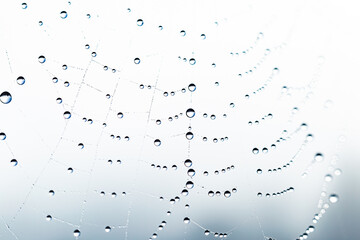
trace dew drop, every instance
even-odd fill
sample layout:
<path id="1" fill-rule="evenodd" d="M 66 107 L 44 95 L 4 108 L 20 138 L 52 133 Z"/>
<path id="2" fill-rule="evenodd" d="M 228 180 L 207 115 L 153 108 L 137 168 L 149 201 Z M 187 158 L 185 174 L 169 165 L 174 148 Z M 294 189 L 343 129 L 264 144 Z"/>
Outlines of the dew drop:
<path id="1" fill-rule="evenodd" d="M 194 136 L 192 132 L 187 132 L 186 134 L 186 138 L 189 140 L 192 140 Z"/>
<path id="2" fill-rule="evenodd" d="M 73 233 L 74 237 L 78 237 L 82 234 L 81 233 L 77 228 L 76 231 L 75 229 Z"/>
<path id="3" fill-rule="evenodd" d="M 67 18 L 68 15 L 66 11 L 61 11 L 60 13 L 60 17 L 63 19 Z"/>
<path id="4" fill-rule="evenodd" d="M 154 145 L 157 146 L 157 147 L 161 145 L 161 141 L 159 139 L 155 139 L 157 140 L 154 140 Z"/>
<path id="5" fill-rule="evenodd" d="M 331 194 L 329 197 L 330 204 L 331 203 L 335 203 L 339 201 L 339 198 L 337 194 Z"/>
<path id="6" fill-rule="evenodd" d="M 187 217 L 185 217 L 183 221 L 184 221 L 185 224 L 189 224 L 190 223 L 190 219 Z"/>
<path id="7" fill-rule="evenodd" d="M 138 27 L 139 26 L 143 26 L 144 23 L 142 19 L 138 19 L 137 22 Z"/>
<path id="8" fill-rule="evenodd" d="M 45 63 L 46 59 L 45 56 L 42 55 L 38 57 L 39 64 L 40 63 L 42 64 Z"/>
<path id="9" fill-rule="evenodd" d="M 185 30 L 181 30 L 180 33 L 181 36 L 185 36 L 186 35 L 186 31 Z"/>
<path id="10" fill-rule="evenodd" d="M 3 104 L 7 104 L 11 102 L 12 100 L 12 96 L 9 92 L 5 91 L 3 92 L 2 92 L 0 96 L 0 100 Z"/>
<path id="11" fill-rule="evenodd" d="M 192 65 L 196 64 L 196 60 L 193 58 L 192 57 L 189 61 L 190 65 Z"/>
<path id="12" fill-rule="evenodd" d="M 189 84 L 188 88 L 190 92 L 194 92 L 196 89 L 196 85 L 192 83 L 190 84 Z"/>
<path id="13" fill-rule="evenodd" d="M 14 167 L 18 165 L 18 161 L 16 159 L 12 159 L 10 162 L 13 167 L 14 165 Z"/>
<path id="14" fill-rule="evenodd" d="M 191 189 L 194 187 L 194 183 L 192 181 L 188 181 L 186 184 L 186 188 Z"/>
<path id="15" fill-rule="evenodd" d="M 314 159 L 316 162 L 320 162 L 323 161 L 324 157 L 322 153 L 316 153 L 314 157 Z"/>
<path id="16" fill-rule="evenodd" d="M 229 191 L 225 191 L 224 194 L 225 197 L 228 198 L 231 196 L 231 192 Z"/>
<path id="17" fill-rule="evenodd" d="M 259 153 L 259 149 L 258 148 L 254 148 L 252 151 L 253 154 L 258 154 Z"/>
<path id="18" fill-rule="evenodd" d="M 65 111 L 63 115 L 65 119 L 69 119 L 71 117 L 71 113 L 69 111 Z"/>
<path id="19" fill-rule="evenodd" d="M 195 116 L 195 112 L 194 109 L 190 108 L 188 110 L 187 108 L 186 115 L 188 118 L 193 118 Z"/>
<path id="20" fill-rule="evenodd" d="M 19 76 L 16 81 L 18 85 L 23 85 L 25 82 L 25 78 L 21 76 Z"/>
<path id="21" fill-rule="evenodd" d="M 111 227 L 110 226 L 106 226 L 105 228 L 105 232 L 107 232 L 107 233 L 111 231 Z"/>
<path id="22" fill-rule="evenodd" d="M 27 3 L 22 3 L 21 6 L 22 4 L 22 9 L 27 9 Z"/>
<path id="23" fill-rule="evenodd" d="M 140 59 L 139 58 L 135 58 L 134 61 L 135 64 L 139 64 L 140 63 Z"/>

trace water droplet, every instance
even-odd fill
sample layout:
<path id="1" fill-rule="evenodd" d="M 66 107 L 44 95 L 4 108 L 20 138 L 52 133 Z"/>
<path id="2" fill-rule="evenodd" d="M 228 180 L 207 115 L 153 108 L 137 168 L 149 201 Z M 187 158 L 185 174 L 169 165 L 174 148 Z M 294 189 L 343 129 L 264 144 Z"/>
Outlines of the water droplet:
<path id="1" fill-rule="evenodd" d="M 259 152 L 258 148 L 253 148 L 252 152 L 254 153 L 252 154 L 258 154 Z"/>
<path id="2" fill-rule="evenodd" d="M 201 34 L 200 36 L 202 40 L 205 40 L 206 39 L 206 35 L 205 34 Z"/>
<path id="3" fill-rule="evenodd" d="M 64 64 L 63 66 L 62 64 L 62 69 L 65 70 L 69 69 L 68 68 L 66 64 Z"/>
<path id="4" fill-rule="evenodd" d="M 205 230 L 204 233 L 205 236 L 207 236 L 211 233 L 210 232 L 209 230 Z"/>
<path id="5" fill-rule="evenodd" d="M 25 82 L 25 78 L 21 76 L 19 76 L 16 81 L 18 85 L 23 85 Z"/>
<path id="6" fill-rule="evenodd" d="M 42 64 L 45 63 L 46 59 L 45 56 L 42 55 L 38 57 L 39 64 L 40 63 Z"/>
<path id="7" fill-rule="evenodd" d="M 43 24 L 43 22 L 41 21 L 39 21 L 39 26 L 42 26 Z"/>
<path id="8" fill-rule="evenodd" d="M 62 99 L 61 98 L 57 98 L 56 101 L 59 105 L 60 104 L 62 103 Z"/>
<path id="9" fill-rule="evenodd" d="M 52 216 L 51 215 L 47 215 L 46 218 L 47 221 L 51 221 L 52 220 Z"/>
<path id="10" fill-rule="evenodd" d="M 262 152 L 266 154 L 268 151 L 268 149 L 267 148 L 263 148 L 262 151 Z"/>
<path id="11" fill-rule="evenodd" d="M 144 23 L 142 19 L 138 19 L 137 22 L 138 27 L 139 26 L 143 26 Z"/>
<path id="12" fill-rule="evenodd" d="M 194 187 L 194 183 L 192 181 L 188 181 L 186 184 L 186 188 L 191 189 Z"/>
<path id="13" fill-rule="evenodd" d="M 185 225 L 186 224 L 190 223 L 190 219 L 187 217 L 185 217 L 183 221 L 184 221 Z"/>
<path id="14" fill-rule="evenodd" d="M 56 193 L 52 190 L 50 190 L 49 193 L 50 196 L 54 196 L 55 194 Z"/>
<path id="15" fill-rule="evenodd" d="M 139 58 L 135 58 L 134 61 L 135 64 L 139 64 L 140 63 L 140 59 Z"/>
<path id="16" fill-rule="evenodd" d="M 75 230 L 74 230 L 73 234 L 75 237 L 79 237 L 81 234 L 81 232 L 77 229 Z"/>
<path id="17" fill-rule="evenodd" d="M 3 104 L 7 104 L 11 102 L 12 101 L 12 97 L 10 93 L 6 91 L 2 92 L 4 93 L 1 93 L 0 98 L 0 100 Z"/>
<path id="18" fill-rule="evenodd" d="M 61 11 L 60 13 L 60 17 L 63 19 L 67 18 L 68 15 L 66 11 Z"/>
<path id="19" fill-rule="evenodd" d="M 326 176 L 325 174 L 324 180 L 327 182 L 331 182 L 333 179 L 332 175 L 328 174 Z"/>
<path id="20" fill-rule="evenodd" d="M 231 196 L 231 192 L 229 191 L 225 191 L 224 194 L 225 197 L 228 198 Z"/>
<path id="21" fill-rule="evenodd" d="M 195 170 L 193 169 L 189 169 L 187 172 L 188 176 L 193 177 L 195 174 Z"/>
<path id="22" fill-rule="evenodd" d="M 324 157 L 322 153 L 316 153 L 314 157 L 314 159 L 316 162 L 320 162 L 323 161 Z"/>
<path id="23" fill-rule="evenodd" d="M 189 84 L 188 88 L 190 92 L 194 92 L 196 89 L 196 85 L 192 83 L 190 84 Z"/>
<path id="24" fill-rule="evenodd" d="M 111 227 L 110 226 L 106 226 L 105 228 L 105 232 L 107 232 L 107 233 L 111 231 Z"/>
<path id="25" fill-rule="evenodd" d="M 22 9 L 27 9 L 27 3 L 22 3 L 21 6 L 22 4 Z"/>
<path id="26" fill-rule="evenodd" d="M 195 116 L 195 112 L 194 109 L 190 108 L 186 111 L 186 116 L 189 118 L 193 118 Z"/>
<path id="27" fill-rule="evenodd" d="M 185 36 L 186 35 L 186 31 L 185 30 L 181 30 L 180 33 L 181 36 Z"/>
<path id="28" fill-rule="evenodd" d="M 163 26 L 160 25 L 158 26 L 159 30 L 163 30 Z"/>
<path id="29" fill-rule="evenodd" d="M 123 113 L 121 112 L 120 111 L 117 115 L 117 117 L 121 119 L 122 117 L 123 119 Z"/>
<path id="30" fill-rule="evenodd" d="M 14 167 L 18 165 L 18 161 L 16 159 L 12 159 L 10 162 Z"/>
<path id="31" fill-rule="evenodd" d="M 84 144 L 83 143 L 79 143 L 78 145 L 79 149 L 83 149 L 84 148 Z"/>
<path id="32" fill-rule="evenodd" d="M 161 141 L 159 139 L 155 139 L 157 140 L 154 140 L 154 145 L 157 146 L 157 147 L 161 145 Z"/>
<path id="33" fill-rule="evenodd" d="M 91 55 L 92 57 L 96 57 L 97 55 L 97 53 L 96 52 L 92 52 Z"/>
<path id="34" fill-rule="evenodd" d="M 65 119 L 69 119 L 71 117 L 71 113 L 69 111 L 65 111 L 63 114 L 63 115 Z"/>
<path id="35" fill-rule="evenodd" d="M 334 170 L 334 174 L 338 176 L 341 175 L 342 171 L 342 170 L 338 168 Z"/>
<path id="36" fill-rule="evenodd" d="M 196 64 L 196 60 L 193 58 L 192 57 L 189 61 L 190 65 L 192 65 Z"/>
<path id="37" fill-rule="evenodd" d="M 184 165 L 187 167 L 191 167 L 192 165 L 192 161 L 190 159 L 186 159 L 184 162 Z"/>
<path id="38" fill-rule="evenodd" d="M 262 173 L 262 169 L 257 169 L 257 174 L 261 174 Z"/>
<path id="39" fill-rule="evenodd" d="M 336 194 L 331 194 L 329 197 L 330 204 L 331 203 L 335 203 L 339 201 L 339 196 Z"/>
<path id="40" fill-rule="evenodd" d="M 69 174 L 73 173 L 73 167 L 72 169 L 71 167 L 67 169 L 68 173 L 71 173 Z"/>
<path id="41" fill-rule="evenodd" d="M 186 134 L 186 138 L 189 140 L 192 140 L 194 136 L 192 132 L 187 132 Z"/>

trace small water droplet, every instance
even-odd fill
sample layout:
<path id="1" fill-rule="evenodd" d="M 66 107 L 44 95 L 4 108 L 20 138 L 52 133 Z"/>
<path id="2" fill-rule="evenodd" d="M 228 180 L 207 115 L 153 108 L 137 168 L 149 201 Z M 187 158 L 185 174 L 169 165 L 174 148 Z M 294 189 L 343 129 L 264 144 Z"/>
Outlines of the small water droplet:
<path id="1" fill-rule="evenodd" d="M 105 228 L 105 232 L 107 232 L 107 233 L 111 231 L 111 227 L 110 226 L 106 226 Z"/>
<path id="2" fill-rule="evenodd" d="M 74 237 L 78 237 L 82 234 L 81 233 L 77 228 L 76 231 L 75 229 L 73 233 Z"/>
<path id="3" fill-rule="evenodd" d="M 195 116 L 195 112 L 194 109 L 190 108 L 188 110 L 187 108 L 186 115 L 188 118 L 193 118 Z"/>
<path id="4" fill-rule="evenodd" d="M 192 65 L 196 64 L 196 60 L 193 58 L 192 57 L 189 61 L 190 65 Z"/>
<path id="5" fill-rule="evenodd" d="M 21 6 L 22 4 L 22 9 L 27 9 L 27 3 L 22 3 Z"/>
<path id="6" fill-rule="evenodd" d="M 68 15 L 66 11 L 61 11 L 60 13 L 60 17 L 63 19 L 67 18 Z"/>
<path id="7" fill-rule="evenodd" d="M 42 55 L 38 57 L 39 64 L 40 63 L 42 64 L 45 63 L 46 59 L 45 56 Z"/>
<path id="8" fill-rule="evenodd" d="M 314 157 L 314 159 L 316 162 L 320 162 L 323 161 L 324 157 L 322 153 L 316 153 Z"/>
<path id="9" fill-rule="evenodd" d="M 331 203 L 335 203 L 339 201 L 339 196 L 336 194 L 331 194 L 329 197 L 330 204 Z"/>
<path id="10" fill-rule="evenodd" d="M 139 64 L 140 63 L 140 59 L 139 58 L 135 58 L 134 61 L 135 64 Z"/>
<path id="11" fill-rule="evenodd" d="M 23 85 L 25 82 L 25 78 L 23 76 L 19 76 L 16 81 L 18 85 Z"/>
<path id="12" fill-rule="evenodd" d="M 47 221 L 51 221 L 52 220 L 52 216 L 51 215 L 47 215 L 46 218 Z"/>
<path id="13" fill-rule="evenodd" d="M 228 198 L 231 196 L 231 192 L 229 191 L 225 191 L 224 194 L 225 197 Z"/>
<path id="14" fill-rule="evenodd" d="M 190 223 L 190 219 L 187 217 L 185 217 L 183 221 L 184 221 L 185 225 L 186 224 Z"/>
<path id="15" fill-rule="evenodd" d="M 252 152 L 254 153 L 252 154 L 258 154 L 259 152 L 258 148 L 253 148 Z"/>
<path id="16" fill-rule="evenodd" d="M 186 31 L 185 30 L 181 30 L 180 33 L 181 36 L 185 36 L 186 35 Z"/>
<path id="17" fill-rule="evenodd" d="M 144 23 L 142 19 L 138 19 L 137 22 L 138 27 L 139 26 L 143 26 Z"/>
<path id="18" fill-rule="evenodd" d="M 192 132 L 187 132 L 186 134 L 186 138 L 189 140 L 192 140 L 194 136 Z"/>
<path id="19" fill-rule="evenodd" d="M 11 102 L 12 100 L 12 96 L 9 92 L 5 91 L 1 93 L 0 96 L 0 100 L 3 104 L 7 104 Z"/>
<path id="20" fill-rule="evenodd" d="M 12 159 L 10 162 L 14 167 L 18 165 L 18 161 L 16 159 Z"/>

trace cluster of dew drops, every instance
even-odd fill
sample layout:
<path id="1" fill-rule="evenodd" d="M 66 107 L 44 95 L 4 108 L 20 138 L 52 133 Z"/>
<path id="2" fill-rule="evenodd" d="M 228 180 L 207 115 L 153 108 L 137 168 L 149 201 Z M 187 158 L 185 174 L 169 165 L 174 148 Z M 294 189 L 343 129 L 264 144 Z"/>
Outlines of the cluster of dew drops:
<path id="1" fill-rule="evenodd" d="M 3 104 L 10 104 L 12 100 L 12 96 L 10 92 L 4 90 L 0 95 L 0 102 Z M 189 159 L 185 159 L 184 164 L 188 169 L 186 174 L 192 178 L 195 174 L 195 170 L 191 167 L 193 162 Z M 326 211 L 325 209 L 329 207 L 329 203 L 325 203 L 319 213 L 314 215 L 313 224 L 317 223 L 322 216 Z M 313 225 L 309 225 L 307 229 L 297 239 L 302 240 L 307 239 L 310 233 L 314 232 L 315 228 Z M 294 191 L 294 187 L 290 187 L 279 192 L 264 194 L 266 197 L 277 196 Z M 205 230 L 203 235 L 207 236 L 213 233 L 214 237 L 225 238 L 229 235 L 224 233 L 213 232 L 209 230 Z M 183 195 L 188 195 L 188 190 L 194 188 L 194 183 L 191 181 L 187 181 L 184 188 L 181 193 Z M 332 204 L 339 202 L 339 196 L 333 193 L 328 196 L 328 202 Z M 192 108 L 188 108 L 185 112 L 186 117 L 190 119 L 195 117 L 195 110 Z M 314 163 L 323 161 L 324 157 L 322 153 L 316 153 L 313 160 Z M 222 194 L 228 199 L 232 194 L 237 192 L 237 188 L 232 188 L 231 190 L 227 190 Z M 190 141 L 195 137 L 189 126 L 189 131 L 185 134 L 185 138 Z M 25 77 L 20 76 L 16 78 L 16 83 L 21 86 L 26 82 Z M 222 192 L 210 190 L 207 194 L 209 197 L 220 196 Z M 191 93 L 195 92 L 197 86 L 193 83 L 191 83 L 186 87 Z M 38 62 L 43 65 L 46 61 L 46 58 L 43 54 L 38 57 Z M 325 182 L 331 182 L 334 177 L 330 174 L 326 174 L 324 178 Z M 60 19 L 66 19 L 69 14 L 65 11 L 60 11 Z M 65 111 L 62 116 L 66 119 L 71 119 L 71 111 Z M 152 142 L 156 147 L 160 147 L 162 143 L 160 139 L 156 139 Z M 81 235 L 80 229 L 75 229 L 72 234 L 77 238 Z M 0 132 L 0 141 L 5 141 L 7 135 L 3 132 Z M 157 230 L 162 230 L 168 222 L 162 221 Z M 144 21 L 141 19 L 137 19 L 136 24 L 140 27 L 144 25 Z M 18 161 L 13 158 L 10 162 L 13 166 L 18 166 Z M 141 59 L 137 57 L 132 61 L 136 64 L 141 64 Z M 182 220 L 186 224 L 191 223 L 190 218 L 186 217 Z M 252 153 L 256 155 L 261 151 L 257 148 L 253 148 Z M 192 57 L 189 61 L 190 65 L 196 64 L 196 60 Z M 187 32 L 184 30 L 180 30 L 180 36 L 185 37 Z M 106 226 L 104 230 L 109 233 L 112 229 L 112 226 Z M 181 198 L 177 197 L 169 201 L 173 204 Z M 336 169 L 334 172 L 335 175 L 340 175 L 342 170 Z M 52 220 L 52 215 L 47 215 L 45 220 L 50 221 Z M 272 118 L 272 114 L 270 113 L 261 119 L 263 120 L 266 118 Z M 62 100 L 60 97 L 56 99 L 57 104 L 62 104 Z M 27 9 L 28 7 L 26 3 L 21 4 L 22 9 Z M 78 146 L 80 149 L 84 149 L 84 144 L 79 142 Z M 118 118 L 123 118 L 123 113 L 121 112 L 117 113 Z M 150 239 L 157 238 L 157 233 L 153 233 Z M 263 171 L 257 168 L 256 173 L 260 175 Z M 155 121 L 157 125 L 161 125 L 161 120 L 159 119 Z M 167 91 L 163 92 L 163 96 L 167 97 L 169 94 Z M 262 150 L 263 153 L 267 153 L 268 149 L 264 147 Z M 49 194 L 52 196 L 56 193 L 50 189 Z M 206 39 L 206 35 L 201 33 L 201 39 Z M 91 52 L 92 57 L 96 57 L 97 53 L 95 52 Z M 114 191 L 110 196 L 115 197 L 118 196 Z M 257 196 L 262 197 L 263 193 L 259 192 L 258 191 Z M 216 118 L 214 114 L 209 117 L 213 120 Z M 68 168 L 69 173 L 73 172 L 73 168 Z M 63 69 L 67 70 L 67 65 L 63 64 Z M 57 82 L 58 80 L 55 76 L 52 82 Z M 230 102 L 230 107 L 232 108 L 236 105 Z M 87 43 L 84 48 L 89 49 L 90 47 Z M 92 124 L 92 120 L 84 118 L 84 121 L 90 121 Z M 174 165 L 171 167 L 176 170 L 178 166 Z M 163 26 L 159 25 L 159 30 L 163 30 Z M 140 89 L 144 88 L 144 84 L 140 84 Z M 202 117 L 206 118 L 208 114 L 204 113 Z M 203 175 L 207 176 L 209 172 L 205 171 Z M 39 25 L 42 26 L 43 22 L 39 20 Z M 104 65 L 104 70 L 108 70 L 108 67 Z M 69 86 L 69 82 L 65 82 L 64 85 Z M 170 92 L 171 96 L 175 95 L 175 92 Z M 185 87 L 180 92 L 186 92 Z M 213 174 L 219 174 L 218 169 Z M 227 169 L 234 169 L 233 165 Z M 100 195 L 105 195 L 105 193 L 101 191 Z M 258 124 L 258 119 L 253 123 Z M 121 164 L 121 159 L 116 161 Z M 86 16 L 90 19 L 90 13 Z M 249 125 L 252 125 L 252 121 L 249 121 Z M 275 143 L 271 146 L 275 149 Z M 168 210 L 167 215 L 172 214 Z M 225 168 L 221 171 L 225 173 Z M 122 195 L 127 195 L 124 191 Z M 185 207 L 190 207 L 187 203 Z M 113 70 L 114 74 L 116 71 L 114 68 Z M 162 168 L 166 170 L 167 166 Z M 154 164 L 150 165 L 155 168 Z M 187 61 L 185 57 L 183 61 Z M 148 86 L 150 90 L 152 86 Z M 112 138 L 116 138 L 113 134 Z M 120 135 L 116 137 L 120 139 Z M 124 137 L 128 140 L 128 136 Z M 111 159 L 108 163 L 112 163 Z M 161 168 L 158 164 L 157 168 Z M 268 172 L 272 172 L 270 168 Z M 132 10 L 128 9 L 129 13 Z M 308 135 L 312 138 L 311 134 Z M 214 68 L 215 63 L 213 63 Z"/>

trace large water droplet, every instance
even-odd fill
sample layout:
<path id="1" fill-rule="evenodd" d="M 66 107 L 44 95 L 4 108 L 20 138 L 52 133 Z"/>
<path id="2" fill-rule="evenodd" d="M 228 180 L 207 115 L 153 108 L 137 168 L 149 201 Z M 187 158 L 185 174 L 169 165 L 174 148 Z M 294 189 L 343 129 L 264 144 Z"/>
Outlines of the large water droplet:
<path id="1" fill-rule="evenodd" d="M 71 117 L 71 113 L 69 111 L 65 111 L 63 115 L 65 119 L 69 119 Z"/>
<path id="2" fill-rule="evenodd" d="M 74 230 L 73 234 L 75 237 L 79 237 L 81 234 L 81 232 L 77 229 L 75 230 Z"/>
<path id="3" fill-rule="evenodd" d="M 187 132 L 186 134 L 186 138 L 189 140 L 192 140 L 194 136 L 192 132 Z"/>
<path id="4" fill-rule="evenodd" d="M 16 159 L 12 159 L 10 162 L 14 167 L 18 165 L 18 161 Z"/>
<path id="5" fill-rule="evenodd" d="M 229 191 L 225 191 L 224 194 L 225 197 L 228 198 L 231 196 L 231 192 Z"/>
<path id="6" fill-rule="evenodd" d="M 159 139 L 155 139 L 157 140 L 154 140 L 154 145 L 157 146 L 157 147 L 161 145 L 161 141 Z"/>
<path id="7" fill-rule="evenodd" d="M 6 91 L 2 92 L 4 93 L 1 93 L 0 98 L 0 100 L 3 104 L 7 104 L 11 102 L 12 101 L 12 97 L 10 93 Z"/>
<path id="8" fill-rule="evenodd" d="M 195 116 L 195 112 L 194 109 L 190 108 L 186 111 L 186 116 L 189 118 L 193 118 Z"/>

